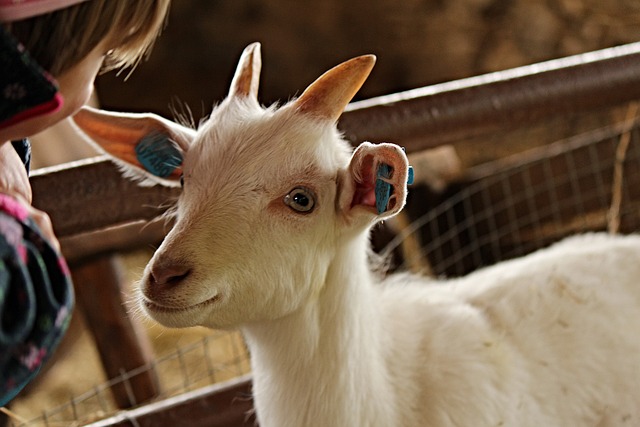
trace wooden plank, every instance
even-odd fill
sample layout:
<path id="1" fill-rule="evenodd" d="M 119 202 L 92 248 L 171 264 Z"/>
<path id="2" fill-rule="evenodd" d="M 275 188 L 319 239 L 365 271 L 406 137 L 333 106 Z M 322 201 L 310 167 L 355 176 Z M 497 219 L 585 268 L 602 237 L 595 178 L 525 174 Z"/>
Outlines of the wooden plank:
<path id="1" fill-rule="evenodd" d="M 122 269 L 116 256 L 104 256 L 99 258 L 94 258 L 90 262 L 73 266 L 71 270 L 78 303 L 98 350 L 106 374 L 109 379 L 118 378 L 124 373 L 140 367 L 150 365 L 154 359 L 150 341 L 137 317 L 128 314 L 124 299 L 126 294 Z M 129 408 L 142 402 L 146 402 L 159 395 L 160 389 L 158 378 L 153 370 L 145 370 L 125 381 L 112 386 L 112 393 L 119 408 Z"/>
<path id="2" fill-rule="evenodd" d="M 169 202 L 178 195 L 177 189 L 162 186 L 144 187 L 131 180 L 123 178 L 117 167 L 104 156 L 34 171 L 30 179 L 32 185 L 34 206 L 47 212 L 51 218 L 57 235 L 61 237 L 99 229 L 114 225 L 142 219 L 150 220 L 163 212 Z"/>
<path id="3" fill-rule="evenodd" d="M 161 401 L 149 404 L 139 408 L 121 412 L 113 417 L 87 425 L 86 427 L 155 427 L 159 426 L 188 427 L 257 427 L 251 399 L 251 377 L 247 375 L 221 384 L 216 384 Z"/>
<path id="4" fill-rule="evenodd" d="M 156 248 L 163 239 L 170 226 L 162 217 L 150 221 L 140 220 L 98 230 L 64 237 L 60 239 L 61 247 L 67 261 L 72 266 L 77 263 L 83 263 L 92 258 L 117 253 L 125 252 L 140 248 Z"/>
<path id="5" fill-rule="evenodd" d="M 475 136 L 488 134 L 529 125 L 560 115 L 569 115 L 628 102 L 640 98 L 640 43 L 625 45 L 445 83 L 430 86 L 356 102 L 348 106 L 339 123 L 347 138 L 354 143 L 365 140 L 376 142 L 393 141 L 404 145 L 408 153 Z"/>

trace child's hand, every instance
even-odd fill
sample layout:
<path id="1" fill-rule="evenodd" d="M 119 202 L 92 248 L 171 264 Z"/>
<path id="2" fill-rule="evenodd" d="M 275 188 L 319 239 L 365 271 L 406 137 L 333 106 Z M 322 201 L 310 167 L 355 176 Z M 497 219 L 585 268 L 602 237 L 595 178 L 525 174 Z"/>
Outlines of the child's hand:
<path id="1" fill-rule="evenodd" d="M 2 143 L 0 146 L 0 194 L 5 194 L 10 196 L 21 204 L 28 212 L 29 216 L 37 225 L 43 235 L 55 249 L 59 251 L 59 243 L 54 233 L 51 221 L 49 217 L 46 213 L 31 206 L 32 196 L 31 188 L 26 170 L 20 158 L 10 143 Z"/>

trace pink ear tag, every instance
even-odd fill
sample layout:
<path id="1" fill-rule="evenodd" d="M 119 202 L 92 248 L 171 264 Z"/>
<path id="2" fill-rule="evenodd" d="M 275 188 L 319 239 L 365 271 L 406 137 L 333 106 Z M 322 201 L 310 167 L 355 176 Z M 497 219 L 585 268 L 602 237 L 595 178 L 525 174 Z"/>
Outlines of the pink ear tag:
<path id="1" fill-rule="evenodd" d="M 141 165 L 149 172 L 158 177 L 165 178 L 169 176 L 182 164 L 183 158 L 182 154 L 168 135 L 157 132 L 152 132 L 141 139 L 135 147 L 136 156 Z"/>

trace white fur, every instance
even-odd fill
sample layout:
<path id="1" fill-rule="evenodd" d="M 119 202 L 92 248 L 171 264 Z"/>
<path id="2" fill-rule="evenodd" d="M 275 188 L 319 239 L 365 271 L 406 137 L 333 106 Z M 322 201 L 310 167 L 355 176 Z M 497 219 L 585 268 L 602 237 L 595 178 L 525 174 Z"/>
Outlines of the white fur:
<path id="1" fill-rule="evenodd" d="M 255 406 L 261 427 L 314 426 L 515 426 L 522 427 L 640 425 L 640 246 L 640 237 L 597 234 L 575 237 L 528 256 L 487 268 L 463 278 L 442 282 L 409 276 L 394 276 L 381 283 L 368 266 L 368 231 L 378 217 L 363 211 L 345 213 L 339 201 L 348 184 L 349 149 L 332 124 L 298 116 L 293 109 L 265 110 L 250 100 L 226 100 L 199 131 L 184 160 L 185 190 L 178 203 L 176 225 L 152 259 L 143 278 L 142 304 L 153 318 L 170 327 L 202 325 L 214 328 L 242 328 L 252 356 Z M 302 216 L 279 202 L 298 184 L 313 188 L 318 198 L 315 212 Z M 180 283 L 154 284 L 151 275 L 176 266 L 190 272 Z"/>
<path id="2" fill-rule="evenodd" d="M 141 136 L 140 128 L 169 134 L 183 151 L 184 189 L 175 208 L 176 223 L 149 263 L 141 282 L 140 304 L 152 318 L 169 327 L 205 326 L 213 328 L 241 328 L 251 352 L 256 410 L 261 427 L 404 427 L 487 426 L 544 427 L 640 425 L 640 237 L 596 234 L 575 237 L 528 256 L 493 266 L 459 279 L 439 282 L 402 274 L 383 281 L 369 267 L 369 230 L 377 222 L 401 211 L 406 199 L 407 160 L 399 146 L 363 143 L 355 151 L 340 137 L 334 122 L 373 67 L 373 56 L 356 57 L 325 73 L 297 99 L 279 108 L 262 108 L 256 98 L 260 65 L 259 44 L 252 44 L 242 55 L 229 95 L 196 132 L 148 115 L 136 116 L 84 110 L 74 120 L 107 151 L 140 168 L 132 153 Z M 389 164 L 393 171 L 387 180 L 395 189 L 384 213 L 378 214 L 372 192 L 379 163 Z M 301 190 L 316 201 L 314 210 L 303 213 L 291 208 L 292 195 Z"/>

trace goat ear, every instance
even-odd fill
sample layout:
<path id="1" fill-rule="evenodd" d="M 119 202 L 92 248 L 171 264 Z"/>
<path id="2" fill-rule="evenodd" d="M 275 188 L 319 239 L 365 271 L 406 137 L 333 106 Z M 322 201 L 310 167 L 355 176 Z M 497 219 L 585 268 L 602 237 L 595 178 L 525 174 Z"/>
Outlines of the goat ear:
<path id="1" fill-rule="evenodd" d="M 348 104 L 366 80 L 376 61 L 375 55 L 365 55 L 348 60 L 326 72 L 310 85 L 294 103 L 295 107 L 301 112 L 309 114 L 336 122 Z"/>
<path id="2" fill-rule="evenodd" d="M 261 68 L 261 52 L 260 43 L 256 42 L 251 44 L 244 49 L 235 72 L 230 88 L 229 97 L 251 97 L 257 99 L 259 84 L 259 80 Z"/>
<path id="3" fill-rule="evenodd" d="M 396 145 L 387 143 L 375 144 L 364 142 L 354 151 L 348 168 L 342 173 L 339 200 L 339 207 L 349 222 L 361 220 L 368 222 L 372 220 L 381 220 L 397 214 L 405 205 L 407 193 L 407 184 L 412 182 L 413 174 L 403 149 Z"/>
<path id="4" fill-rule="evenodd" d="M 92 143 L 100 150 L 110 155 L 125 171 L 144 178 L 149 178 L 153 181 L 178 181 L 182 173 L 181 168 L 183 157 L 195 135 L 195 130 L 180 125 L 153 114 L 137 114 L 109 112 L 88 107 L 83 107 L 73 118 L 73 122 L 87 138 Z"/>

